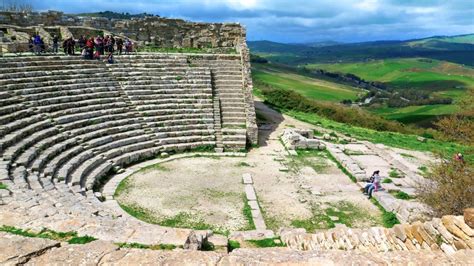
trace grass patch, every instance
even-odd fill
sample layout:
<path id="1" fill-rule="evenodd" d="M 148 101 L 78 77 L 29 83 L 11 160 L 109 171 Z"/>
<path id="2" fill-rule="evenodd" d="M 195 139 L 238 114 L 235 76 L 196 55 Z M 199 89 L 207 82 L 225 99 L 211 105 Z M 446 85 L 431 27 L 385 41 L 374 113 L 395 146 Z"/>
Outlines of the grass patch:
<path id="1" fill-rule="evenodd" d="M 165 244 L 153 245 L 149 245 L 138 243 L 117 243 L 117 245 L 121 248 L 135 248 L 142 249 L 161 250 L 172 250 L 177 248 L 177 246 L 172 244 Z"/>
<path id="2" fill-rule="evenodd" d="M 373 221 L 373 217 L 368 213 L 349 202 L 341 201 L 334 204 L 329 204 L 329 207 L 322 209 L 318 206 L 314 205 L 312 207 L 312 211 L 313 215 L 308 219 L 303 219 L 293 220 L 291 223 L 292 226 L 296 228 L 304 228 L 308 232 L 315 232 L 316 230 L 323 229 L 334 228 L 337 223 L 344 224 L 349 227 L 354 226 L 357 222 L 364 221 Z"/>
<path id="3" fill-rule="evenodd" d="M 292 172 L 296 173 L 300 171 L 304 167 L 311 167 L 314 171 L 318 173 L 322 173 L 329 165 L 325 162 L 326 157 L 325 152 L 321 151 L 309 149 L 307 150 L 299 149 L 296 156 L 289 156 L 288 167 Z"/>
<path id="4" fill-rule="evenodd" d="M 411 196 L 405 192 L 401 191 L 394 191 L 389 193 L 392 194 L 395 198 L 403 200 L 408 200 L 413 199 L 415 198 Z"/>
<path id="5" fill-rule="evenodd" d="M 417 168 L 419 169 L 417 170 L 419 170 L 421 175 L 424 177 L 425 177 L 429 176 L 429 172 L 427 167 L 425 166 L 421 166 Z"/>
<path id="6" fill-rule="evenodd" d="M 1 181 L 0 184 L 0 189 L 8 189 L 8 186 L 7 185 L 2 183 Z"/>
<path id="7" fill-rule="evenodd" d="M 410 154 L 404 153 L 400 153 L 401 156 L 408 158 L 414 158 L 416 157 Z"/>
<path id="8" fill-rule="evenodd" d="M 202 218 L 198 218 L 194 215 L 186 212 L 181 212 L 174 216 L 161 218 L 153 216 L 150 212 L 142 208 L 135 206 L 130 206 L 120 203 L 119 202 L 120 207 L 129 214 L 134 217 L 140 220 L 144 221 L 148 223 L 157 224 L 162 226 L 178 228 L 188 228 L 196 230 L 212 230 L 215 234 L 227 235 L 230 233 L 226 230 L 223 230 L 212 225 L 206 223 Z"/>
<path id="9" fill-rule="evenodd" d="M 393 180 L 389 178 L 384 178 L 386 179 L 383 179 L 382 183 L 392 183 L 393 181 Z"/>
<path id="10" fill-rule="evenodd" d="M 244 206 L 242 211 L 244 216 L 247 221 L 247 226 L 241 229 L 243 231 L 252 230 L 256 229 L 252 215 L 251 208 L 244 194 L 243 196 Z"/>
<path id="11" fill-rule="evenodd" d="M 383 226 L 387 228 L 391 228 L 396 224 L 400 224 L 400 222 L 396 216 L 395 213 L 391 212 L 387 212 L 383 207 L 375 198 L 371 198 L 371 202 L 376 206 L 378 207 L 381 212 L 382 210 L 382 220 Z"/>
<path id="12" fill-rule="evenodd" d="M 228 252 L 232 252 L 235 249 L 240 248 L 240 243 L 238 241 L 232 240 L 228 240 Z"/>
<path id="13" fill-rule="evenodd" d="M 393 167 L 389 173 L 389 177 L 394 178 L 399 178 L 401 177 L 397 169 L 393 169 Z"/>
<path id="14" fill-rule="evenodd" d="M 456 152 L 460 152 L 466 155 L 465 160 L 469 162 L 474 161 L 474 155 L 468 153 L 470 147 L 466 145 L 462 145 L 457 143 L 443 141 L 432 139 L 426 143 L 422 143 L 417 139 L 417 135 L 397 133 L 398 132 L 381 131 L 345 124 L 324 118 L 313 113 L 309 113 L 297 111 L 282 111 L 284 113 L 302 121 L 315 125 L 327 128 L 331 128 L 336 131 L 343 134 L 350 134 L 354 137 L 361 140 L 366 140 L 375 143 L 380 143 L 388 146 L 419 151 L 447 154 L 455 154 Z"/>
<path id="15" fill-rule="evenodd" d="M 97 240 L 96 238 L 87 235 L 83 236 L 78 236 L 77 232 L 59 232 L 52 230 L 44 228 L 39 232 L 34 232 L 27 230 L 22 229 L 11 226 L 4 226 L 6 225 L 0 227 L 0 231 L 3 231 L 9 233 L 26 237 L 42 238 L 60 241 L 67 242 L 70 244 L 85 244 Z"/>
<path id="16" fill-rule="evenodd" d="M 147 166 L 140 169 L 139 172 L 146 173 L 152 171 L 169 171 L 169 169 L 164 166 L 160 164 L 156 164 L 148 166 Z"/>
<path id="17" fill-rule="evenodd" d="M 70 239 L 68 241 L 69 244 L 85 244 L 96 240 L 96 238 L 89 236 L 78 236 Z"/>
<path id="18" fill-rule="evenodd" d="M 239 167 L 251 167 L 251 165 L 245 162 L 240 162 L 236 165 Z"/>
<path id="19" fill-rule="evenodd" d="M 282 242 L 280 238 L 265 238 L 267 239 L 255 240 L 248 240 L 247 242 L 252 244 L 254 246 L 260 248 L 279 247 L 285 247 L 286 245 Z"/>

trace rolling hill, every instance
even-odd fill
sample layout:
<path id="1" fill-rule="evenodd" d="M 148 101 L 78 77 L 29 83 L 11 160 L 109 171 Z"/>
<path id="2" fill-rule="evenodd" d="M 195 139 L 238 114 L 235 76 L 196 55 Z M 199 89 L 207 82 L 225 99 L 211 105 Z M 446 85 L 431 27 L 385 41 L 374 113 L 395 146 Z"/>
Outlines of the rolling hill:
<path id="1" fill-rule="evenodd" d="M 447 61 L 464 65 L 474 66 L 474 34 L 467 35 L 430 37 L 422 39 L 402 41 L 380 41 L 357 43 L 341 44 L 316 47 L 306 44 L 285 44 L 266 41 L 261 41 L 249 42 L 249 46 L 252 52 L 263 56 L 272 61 L 285 64 L 298 65 L 315 62 L 329 63 L 346 62 L 356 62 L 380 59 L 395 58 L 406 58 L 421 57 Z"/>

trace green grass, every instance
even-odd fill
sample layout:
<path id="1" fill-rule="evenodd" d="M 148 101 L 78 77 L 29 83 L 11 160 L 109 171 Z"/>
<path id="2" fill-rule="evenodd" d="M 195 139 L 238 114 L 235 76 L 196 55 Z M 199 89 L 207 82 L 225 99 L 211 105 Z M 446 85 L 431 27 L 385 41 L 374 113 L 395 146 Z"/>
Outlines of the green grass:
<path id="1" fill-rule="evenodd" d="M 245 162 L 240 162 L 236 165 L 239 167 L 251 167 L 251 165 Z"/>
<path id="2" fill-rule="evenodd" d="M 459 111 L 459 106 L 452 104 L 447 105 L 437 104 L 435 105 L 429 105 L 411 106 L 400 108 L 383 107 L 379 108 L 369 108 L 367 109 L 387 119 L 391 120 L 395 120 L 404 123 L 414 123 L 419 122 L 425 120 L 432 120 L 439 116 L 451 114 Z"/>
<path id="3" fill-rule="evenodd" d="M 386 179 L 383 179 L 382 183 L 392 183 L 393 182 L 392 179 L 388 178 L 384 178 Z"/>
<path id="4" fill-rule="evenodd" d="M 59 232 L 52 230 L 44 228 L 39 232 L 35 232 L 18 228 L 11 226 L 6 226 L 4 225 L 0 227 L 0 231 L 8 232 L 9 233 L 26 237 L 32 237 L 49 239 L 54 240 L 67 242 L 70 244 L 85 244 L 96 240 L 96 238 L 87 235 L 83 236 L 78 236 L 77 232 Z"/>
<path id="5" fill-rule="evenodd" d="M 474 87 L 474 70 L 470 68 L 460 65 L 437 60 L 416 58 L 399 58 L 395 59 L 375 60 L 366 62 L 348 63 L 318 64 L 311 64 L 306 66 L 313 69 L 324 69 L 332 72 L 349 73 L 354 74 L 368 81 L 378 81 L 386 83 L 392 87 L 402 89 L 410 88 L 419 89 L 427 89 L 433 91 L 449 91 L 456 90 L 454 86 Z"/>
<path id="6" fill-rule="evenodd" d="M 288 157 L 289 159 L 288 164 L 288 168 L 293 172 L 298 172 L 304 167 L 309 167 L 313 169 L 317 173 L 322 173 L 329 165 L 325 162 L 326 156 L 325 152 L 316 150 L 303 150 L 299 149 L 296 156 L 292 156 Z"/>
<path id="7" fill-rule="evenodd" d="M 387 228 L 391 228 L 396 224 L 400 224 L 400 222 L 396 216 L 395 213 L 386 211 L 375 198 L 371 198 L 371 202 L 376 206 L 378 207 L 381 212 L 382 210 L 382 220 L 383 226 Z"/>
<path id="8" fill-rule="evenodd" d="M 308 77 L 293 73 L 280 69 L 277 67 L 266 65 L 253 64 L 252 76 L 254 80 L 260 81 L 280 89 L 293 90 L 308 98 L 318 100 L 324 101 L 339 102 L 345 99 L 355 100 L 362 91 L 363 90 L 340 84 Z"/>
<path id="9" fill-rule="evenodd" d="M 241 229 L 243 231 L 252 230 L 256 229 L 254 221 L 252 215 L 251 208 L 244 194 L 243 196 L 244 206 L 242 211 L 243 213 L 243 215 L 247 221 L 247 226 Z"/>
<path id="10" fill-rule="evenodd" d="M 251 243 L 254 246 L 260 248 L 279 247 L 285 247 L 286 245 L 282 242 L 280 238 L 265 238 L 267 239 L 255 240 L 248 240 L 247 242 Z"/>
<path id="11" fill-rule="evenodd" d="M 323 229 L 334 228 L 337 223 L 344 224 L 349 227 L 351 227 L 360 221 L 373 222 L 377 220 L 366 211 L 360 208 L 349 202 L 345 201 L 340 201 L 340 202 L 328 204 L 330 206 L 322 210 L 320 206 L 312 205 L 312 217 L 305 219 L 296 219 L 291 221 L 291 225 L 296 228 L 304 228 L 308 232 L 315 232 L 318 230 Z"/>
<path id="12" fill-rule="evenodd" d="M 459 152 L 466 154 L 465 160 L 469 161 L 474 161 L 474 155 L 470 155 L 467 151 L 471 148 L 468 146 L 455 143 L 429 139 L 426 143 L 422 143 L 417 139 L 418 135 L 403 134 L 394 132 L 380 131 L 359 127 L 353 126 L 323 118 L 314 114 L 296 111 L 286 111 L 284 113 L 302 121 L 315 125 L 319 125 L 325 128 L 329 128 L 343 134 L 350 134 L 354 137 L 361 140 L 367 140 L 374 143 L 380 143 L 388 146 L 406 149 L 439 153 L 450 155 Z"/>
<path id="13" fill-rule="evenodd" d="M 311 69 L 324 69 L 331 72 L 348 73 L 354 74 L 368 81 L 376 81 L 385 83 L 391 88 L 402 90 L 411 89 L 429 91 L 434 95 L 453 98 L 455 102 L 463 97 L 466 90 L 470 88 L 474 88 L 474 69 L 462 65 L 429 59 L 415 58 L 398 58 L 396 59 L 375 60 L 366 62 L 347 63 L 315 64 L 305 65 Z M 410 106 L 401 108 L 379 107 L 367 109 L 390 120 L 395 120 L 404 123 L 417 123 L 434 120 L 437 116 L 451 114 L 459 111 L 459 107 L 455 104 L 443 105 L 439 104 L 433 105 Z"/>
<path id="14" fill-rule="evenodd" d="M 392 194 L 395 198 L 405 200 L 409 200 L 415 198 L 411 196 L 405 192 L 401 191 L 394 191 L 389 193 Z"/>
<path id="15" fill-rule="evenodd" d="M 2 183 L 1 181 L 0 184 L 0 189 L 8 189 L 8 186 L 7 185 Z"/>
<path id="16" fill-rule="evenodd" d="M 389 176 L 392 178 L 399 178 L 401 177 L 397 169 L 391 169 L 390 173 L 389 171 Z"/>
<path id="17" fill-rule="evenodd" d="M 357 180 L 355 176 L 354 176 L 343 166 L 342 165 L 330 152 L 326 150 L 327 157 L 333 161 L 341 171 L 345 174 L 355 183 L 357 182 Z"/>
<path id="18" fill-rule="evenodd" d="M 142 249 L 161 250 L 172 250 L 177 248 L 177 246 L 172 244 L 165 244 L 153 245 L 149 245 L 138 243 L 117 243 L 117 245 L 121 248 L 133 248 Z"/>
<path id="19" fill-rule="evenodd" d="M 241 246 L 239 242 L 234 240 L 228 240 L 228 252 L 232 252 L 235 249 L 240 248 L 240 246 Z"/>

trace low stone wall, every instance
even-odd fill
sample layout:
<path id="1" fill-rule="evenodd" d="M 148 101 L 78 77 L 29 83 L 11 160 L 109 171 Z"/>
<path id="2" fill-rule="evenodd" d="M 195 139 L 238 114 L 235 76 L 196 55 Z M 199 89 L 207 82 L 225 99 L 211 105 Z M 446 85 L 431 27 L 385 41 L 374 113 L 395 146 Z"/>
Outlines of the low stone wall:
<path id="1" fill-rule="evenodd" d="M 441 250 L 449 255 L 454 254 L 456 251 L 466 249 L 474 249 L 474 230 L 468 224 L 472 223 L 472 211 L 470 216 L 453 216 L 449 215 L 441 218 L 435 218 L 431 221 L 422 223 L 418 221 L 411 224 L 399 224 L 391 228 L 374 227 L 366 229 L 358 229 L 348 228 L 343 225 L 327 231 L 312 234 L 308 233 L 303 229 L 283 229 L 280 233 L 281 238 L 290 248 L 300 250 L 358 250 L 366 252 L 410 251 L 426 250 L 431 251 Z"/>

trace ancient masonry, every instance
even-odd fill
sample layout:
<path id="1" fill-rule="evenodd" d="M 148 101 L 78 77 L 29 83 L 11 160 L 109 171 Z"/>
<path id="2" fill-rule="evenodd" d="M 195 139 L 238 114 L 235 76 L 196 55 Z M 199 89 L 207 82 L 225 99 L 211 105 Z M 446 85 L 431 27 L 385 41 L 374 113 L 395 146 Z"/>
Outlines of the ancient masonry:
<path id="1" fill-rule="evenodd" d="M 101 185 L 104 177 L 117 172 L 126 176 L 132 168 L 122 169 L 132 164 L 159 156 L 177 158 L 173 153 L 193 149 L 215 149 L 217 156 L 225 156 L 257 142 L 257 130 L 250 72 L 249 52 L 246 45 L 244 28 L 237 24 L 206 24 L 152 17 L 127 21 L 77 17 L 55 12 L 24 14 L 1 12 L 0 17 L 0 44 L 3 52 L 16 52 L 32 32 L 39 32 L 48 43 L 55 33 L 63 37 L 107 33 L 130 37 L 141 45 L 150 44 L 162 47 L 211 48 L 212 54 L 156 53 L 117 56 L 115 64 L 83 60 L 73 56 L 10 56 L 0 58 L 0 202 L 0 226 L 9 226 L 39 232 L 45 228 L 59 232 L 77 232 L 77 236 L 91 236 L 99 239 L 85 245 L 71 245 L 47 239 L 27 238 L 4 232 L 0 232 L 0 264 L 30 264 L 154 264 L 159 263 L 223 265 L 269 263 L 333 264 L 413 262 L 427 263 L 435 259 L 441 263 L 467 263 L 472 256 L 473 240 L 473 215 L 471 210 L 463 217 L 449 216 L 422 223 L 403 224 L 392 229 L 374 228 L 355 230 L 341 227 L 325 232 L 310 234 L 300 230 L 284 230 L 279 234 L 288 247 L 275 249 L 239 249 L 229 254 L 218 252 L 197 252 L 206 242 L 218 247 L 227 247 L 227 237 L 216 235 L 211 231 L 174 228 L 145 223 L 124 213 L 113 200 L 101 201 L 104 195 L 109 200 L 118 184 L 116 178 L 105 186 L 104 194 L 93 193 L 93 187 Z M 320 140 L 312 140 L 311 131 L 288 132 L 284 142 L 294 148 L 307 147 L 327 148 L 343 163 L 347 161 L 339 147 Z M 273 232 L 266 230 L 250 177 L 245 175 L 243 183 L 256 224 L 255 237 L 264 238 L 273 237 Z M 121 248 L 116 243 L 138 243 L 142 245 L 174 245 L 181 248 L 175 251 L 164 251 Z"/>

